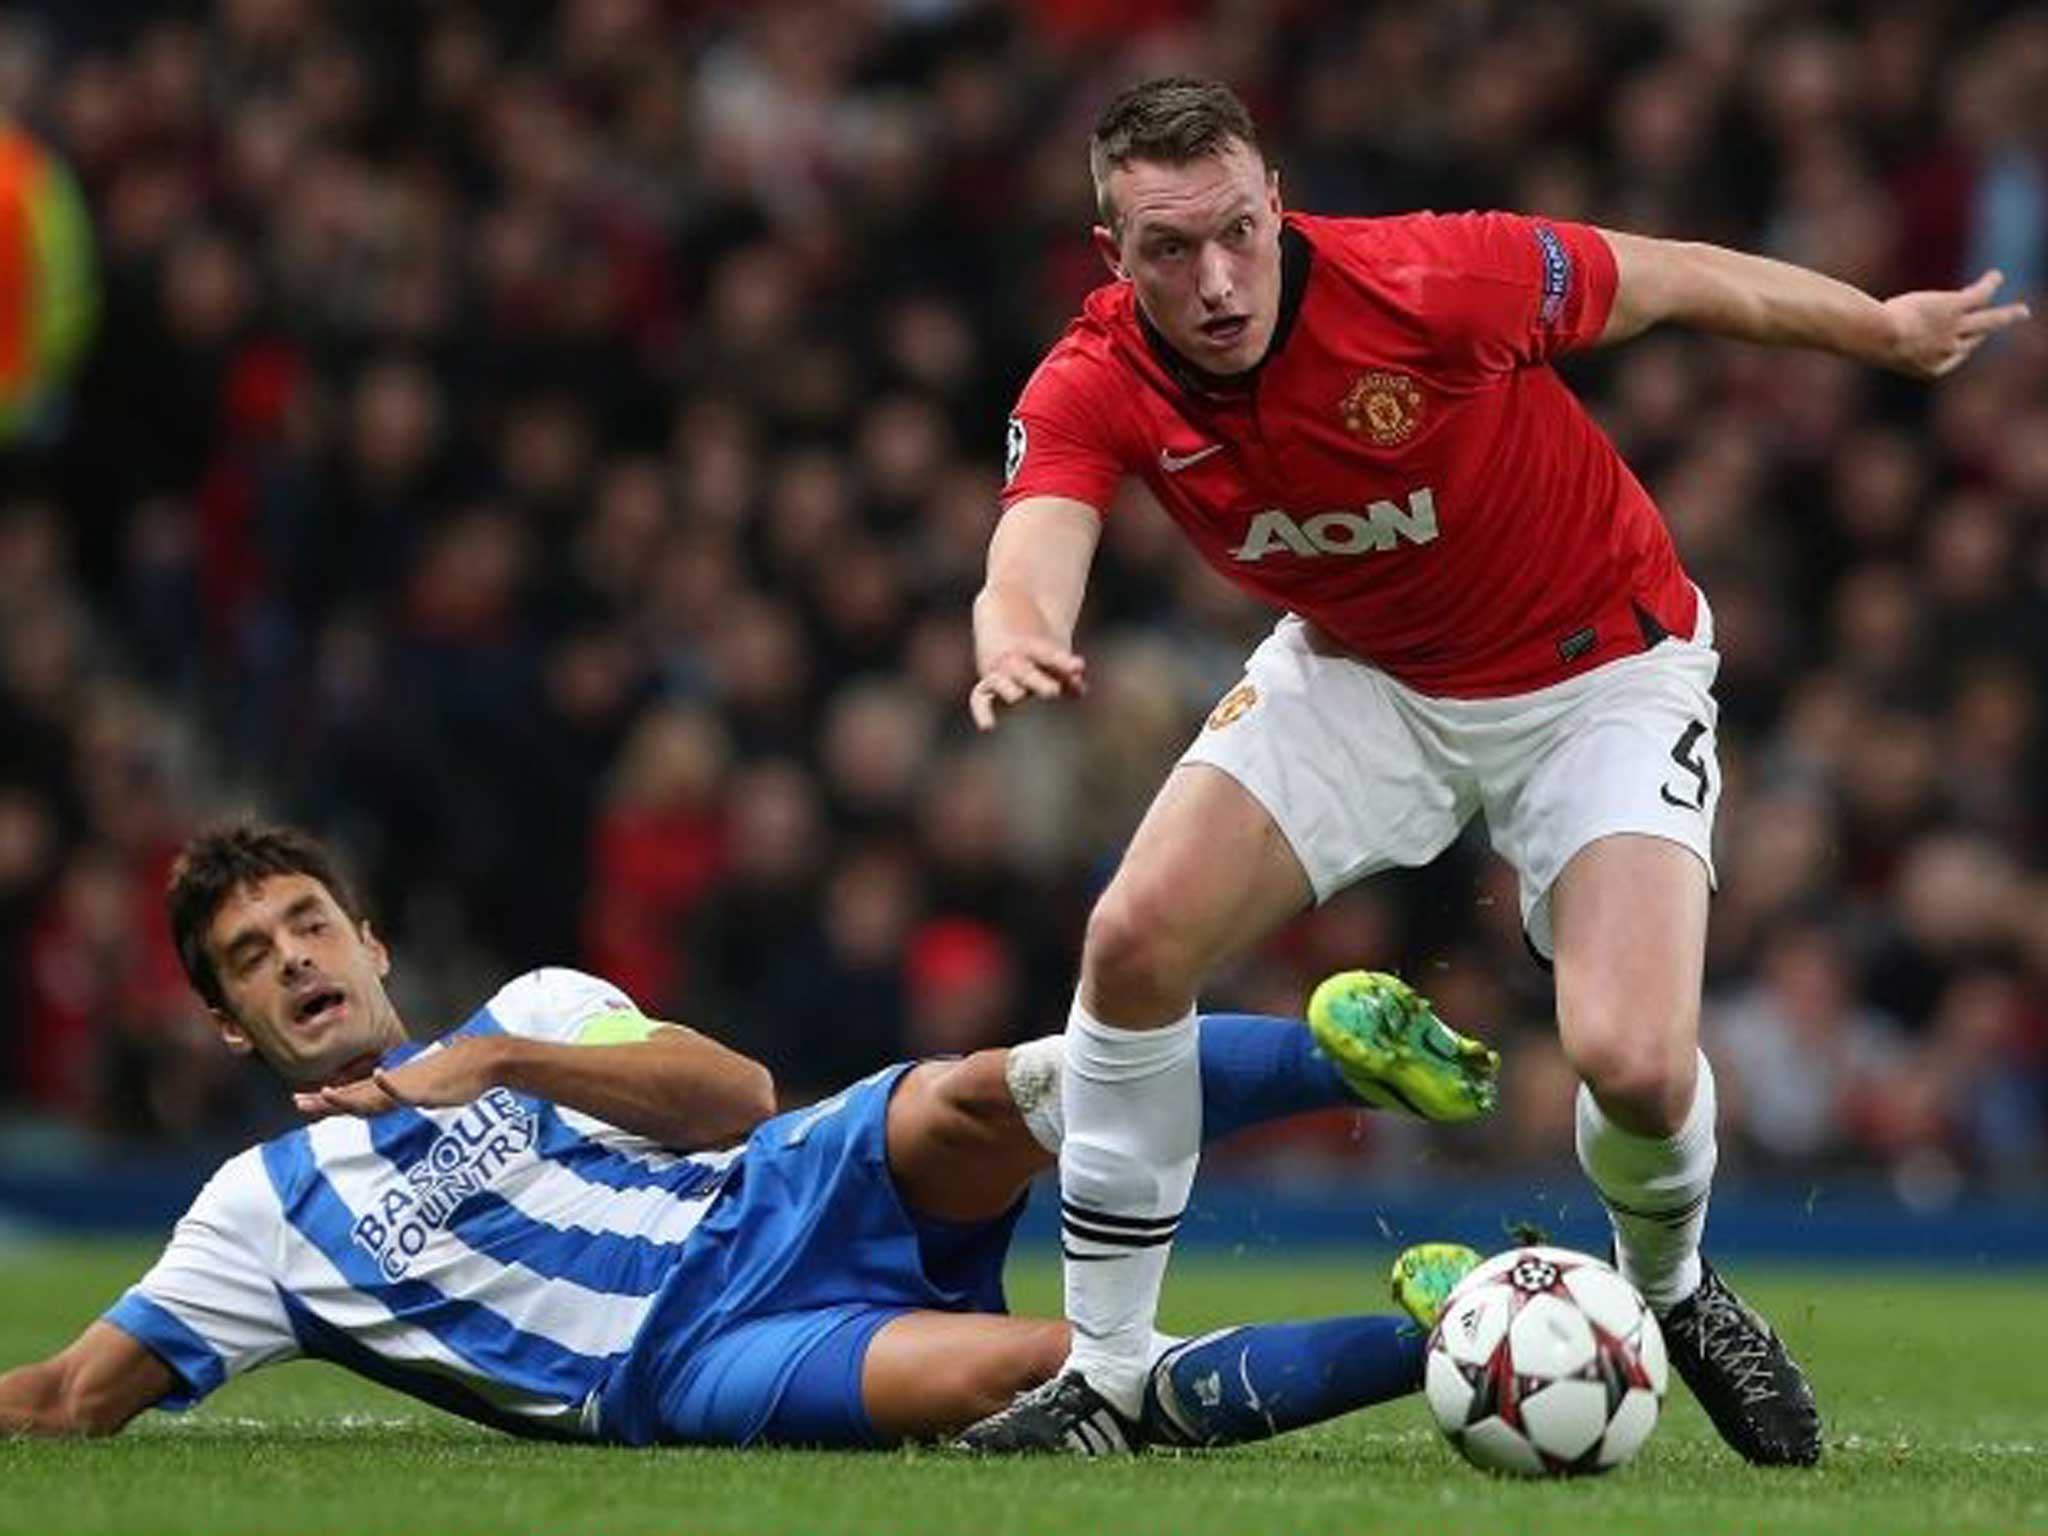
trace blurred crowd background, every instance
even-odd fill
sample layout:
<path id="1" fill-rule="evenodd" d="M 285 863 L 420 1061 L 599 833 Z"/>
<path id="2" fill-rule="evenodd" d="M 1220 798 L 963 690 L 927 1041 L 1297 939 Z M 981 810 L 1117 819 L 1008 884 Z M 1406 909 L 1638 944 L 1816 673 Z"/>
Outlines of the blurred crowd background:
<path id="1" fill-rule="evenodd" d="M 1087 909 L 1165 769 L 1272 619 L 1199 568 L 1170 524 L 1136 493 L 1111 516 L 1084 625 L 1093 694 L 975 736 L 967 614 L 992 524 L 1007 408 L 1032 363 L 1097 280 L 1084 140 L 1099 106 L 1134 77 L 1184 69 L 1228 78 L 1255 109 L 1290 203 L 1332 213 L 1504 206 L 1771 252 L 1882 291 L 1961 283 L 1991 265 L 2038 305 L 2048 267 L 2048 9 L 1994 4 L 1092 0 L 263 0 L 82 6 L 45 0 L 0 19 L 0 1103 L 13 1147 L 206 1146 L 278 1124 L 281 1096 L 223 1054 L 181 980 L 159 913 L 168 857 L 195 825 L 243 809 L 301 820 L 337 840 L 398 956 L 394 994 L 416 1027 L 456 1022 L 516 970 L 571 962 L 768 1060 L 790 1093 L 821 1090 L 900 1054 L 962 1050 L 1059 1026 Z M 1567 370 L 1658 499 L 1717 616 L 1726 781 L 1704 1037 L 1720 1065 L 1725 1165 L 1804 1178 L 1875 1174 L 1927 1203 L 2048 1173 L 2048 343 L 2037 323 L 1933 390 L 1813 357 L 1660 334 Z M 1493 1129 L 1423 1143 L 1387 1120 L 1343 1118 L 1260 1149 L 1278 1167 L 1532 1166 L 1569 1157 L 1570 1074 L 1551 1037 L 1548 980 L 1523 951 L 1512 884 L 1478 829 L 1437 867 L 1347 893 L 1229 974 L 1208 1002 L 1292 1012 L 1324 970 L 1397 966 L 1508 1051 L 1509 1111 Z M 33 236 L 82 207 L 93 254 Z M 62 288 L 72 345 L 22 317 Z"/>

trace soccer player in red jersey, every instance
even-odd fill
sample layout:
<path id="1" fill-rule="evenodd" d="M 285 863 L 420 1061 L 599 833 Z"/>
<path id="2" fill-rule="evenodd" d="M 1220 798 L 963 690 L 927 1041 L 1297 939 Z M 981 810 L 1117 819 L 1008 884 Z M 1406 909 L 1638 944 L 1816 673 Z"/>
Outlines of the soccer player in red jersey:
<path id="1" fill-rule="evenodd" d="M 1619 1264 L 1661 1315 L 1674 1360 L 1726 1439 L 1752 1462 L 1808 1465 L 1820 1455 L 1820 1419 L 1806 1380 L 1773 1332 L 1699 1257 L 1714 1160 L 1714 1082 L 1696 1040 L 1717 791 L 1712 621 L 1645 491 L 1548 364 L 1562 352 L 1624 340 L 1665 321 L 1758 343 L 1820 348 L 1925 379 L 1944 375 L 2027 309 L 1992 305 L 1995 272 L 1964 288 L 1877 299 L 1819 274 L 1747 254 L 1502 213 L 1336 220 L 1286 212 L 1243 105 L 1222 84 L 1174 77 L 1132 87 L 1106 109 L 1089 148 L 1102 223 L 1093 234 L 1111 274 L 1026 384 L 1009 429 L 1004 506 L 973 615 L 979 675 L 968 702 L 983 730 L 1006 708 L 1080 692 L 1086 672 L 1071 640 L 1103 518 L 1122 477 L 1138 476 L 1214 567 L 1287 612 L 1158 793 L 1090 919 L 1066 1042 L 1061 1190 L 1072 1353 L 1062 1374 L 967 1433 L 981 1449 L 1049 1449 L 1090 1439 L 1074 1425 L 1134 1415 L 1166 1256 L 1193 1177 L 1200 1134 L 1192 1004 L 1205 974 L 1310 904 L 1380 869 L 1428 863 L 1483 809 L 1494 845 L 1517 869 L 1528 939 L 1554 962 L 1560 1040 L 1579 1074 L 1577 1152 L 1611 1216 Z"/>

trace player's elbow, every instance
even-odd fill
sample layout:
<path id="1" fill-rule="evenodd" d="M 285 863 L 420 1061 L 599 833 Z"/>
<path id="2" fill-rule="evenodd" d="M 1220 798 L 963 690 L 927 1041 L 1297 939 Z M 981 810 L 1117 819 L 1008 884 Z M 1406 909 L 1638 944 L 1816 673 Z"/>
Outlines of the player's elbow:
<path id="1" fill-rule="evenodd" d="M 734 1059 L 720 1081 L 715 1096 L 707 1103 L 701 1100 L 693 1119 L 692 1131 L 702 1145 L 722 1145 L 740 1141 L 776 1112 L 774 1079 L 768 1068 L 758 1062 L 742 1057 Z"/>
<path id="2" fill-rule="evenodd" d="M 135 1411 L 128 1397 L 111 1384 L 96 1385 L 73 1377 L 64 1382 L 51 1413 L 60 1435 L 81 1438 L 102 1438 L 116 1434 L 128 1424 Z"/>
<path id="3" fill-rule="evenodd" d="M 40 1438 L 84 1438 L 111 1435 L 123 1427 L 129 1416 L 110 1395 L 96 1391 L 57 1359 L 0 1375 L 0 1436 L 23 1435 Z"/>
<path id="4" fill-rule="evenodd" d="M 745 1120 L 745 1129 L 749 1130 L 777 1113 L 776 1086 L 771 1072 L 765 1065 L 751 1060 L 746 1063 L 746 1071 L 739 1086 L 738 1095 Z"/>
<path id="5" fill-rule="evenodd" d="M 1698 307 L 1702 278 L 1699 255 L 1705 248 L 1692 243 L 1603 231 L 1616 261 L 1616 288 L 1602 342 L 1624 341 L 1666 321 L 1688 322 Z"/>

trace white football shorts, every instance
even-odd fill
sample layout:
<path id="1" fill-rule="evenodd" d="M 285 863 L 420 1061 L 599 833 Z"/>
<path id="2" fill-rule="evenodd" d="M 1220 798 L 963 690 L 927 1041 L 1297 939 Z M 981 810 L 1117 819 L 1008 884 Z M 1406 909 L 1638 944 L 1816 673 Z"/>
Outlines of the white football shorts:
<path id="1" fill-rule="evenodd" d="M 1327 646 L 1297 615 L 1284 617 L 1249 659 L 1245 679 L 1221 699 L 1180 762 L 1209 764 L 1231 775 L 1270 813 L 1298 857 L 1319 900 L 1387 868 L 1424 866 L 1449 847 L 1475 812 L 1484 812 L 1493 846 L 1517 871 L 1523 926 L 1539 955 L 1552 955 L 1548 892 L 1576 852 L 1605 835 L 1632 833 L 1663 837 L 1693 850 L 1714 880 L 1711 837 L 1721 781 L 1715 754 L 1717 707 L 1710 691 L 1718 669 L 1710 615 L 1702 596 L 1696 632 L 1532 693 L 1478 700 L 1433 698 L 1406 687 L 1373 666 Z"/>

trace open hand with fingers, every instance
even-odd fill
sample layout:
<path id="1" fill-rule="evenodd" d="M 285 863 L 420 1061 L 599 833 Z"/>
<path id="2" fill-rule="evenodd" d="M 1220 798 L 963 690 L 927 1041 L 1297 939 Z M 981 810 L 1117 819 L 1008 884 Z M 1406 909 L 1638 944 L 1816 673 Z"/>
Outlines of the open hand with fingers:
<path id="1" fill-rule="evenodd" d="M 978 728 L 985 732 L 995 727 L 997 710 L 1016 706 L 1032 698 L 1056 699 L 1063 696 L 1081 696 L 1087 692 L 1085 660 L 1077 654 L 1048 640 L 1022 639 L 995 655 L 969 693 L 969 710 Z"/>
<path id="2" fill-rule="evenodd" d="M 1961 290 L 1925 290 L 1898 295 L 1883 302 L 1893 325 L 1891 367 L 1921 379 L 1936 379 L 1954 370 L 1989 337 L 2031 317 L 2027 303 L 1990 304 L 2004 277 L 1994 268 Z"/>
<path id="3" fill-rule="evenodd" d="M 375 1069 L 370 1076 L 353 1082 L 294 1093 L 295 1107 L 311 1119 L 342 1113 L 370 1119 L 401 1107 L 436 1108 L 468 1104 L 499 1083 L 500 1037 L 474 1036 L 454 1041 L 442 1049 L 429 1051 L 394 1069 Z"/>

